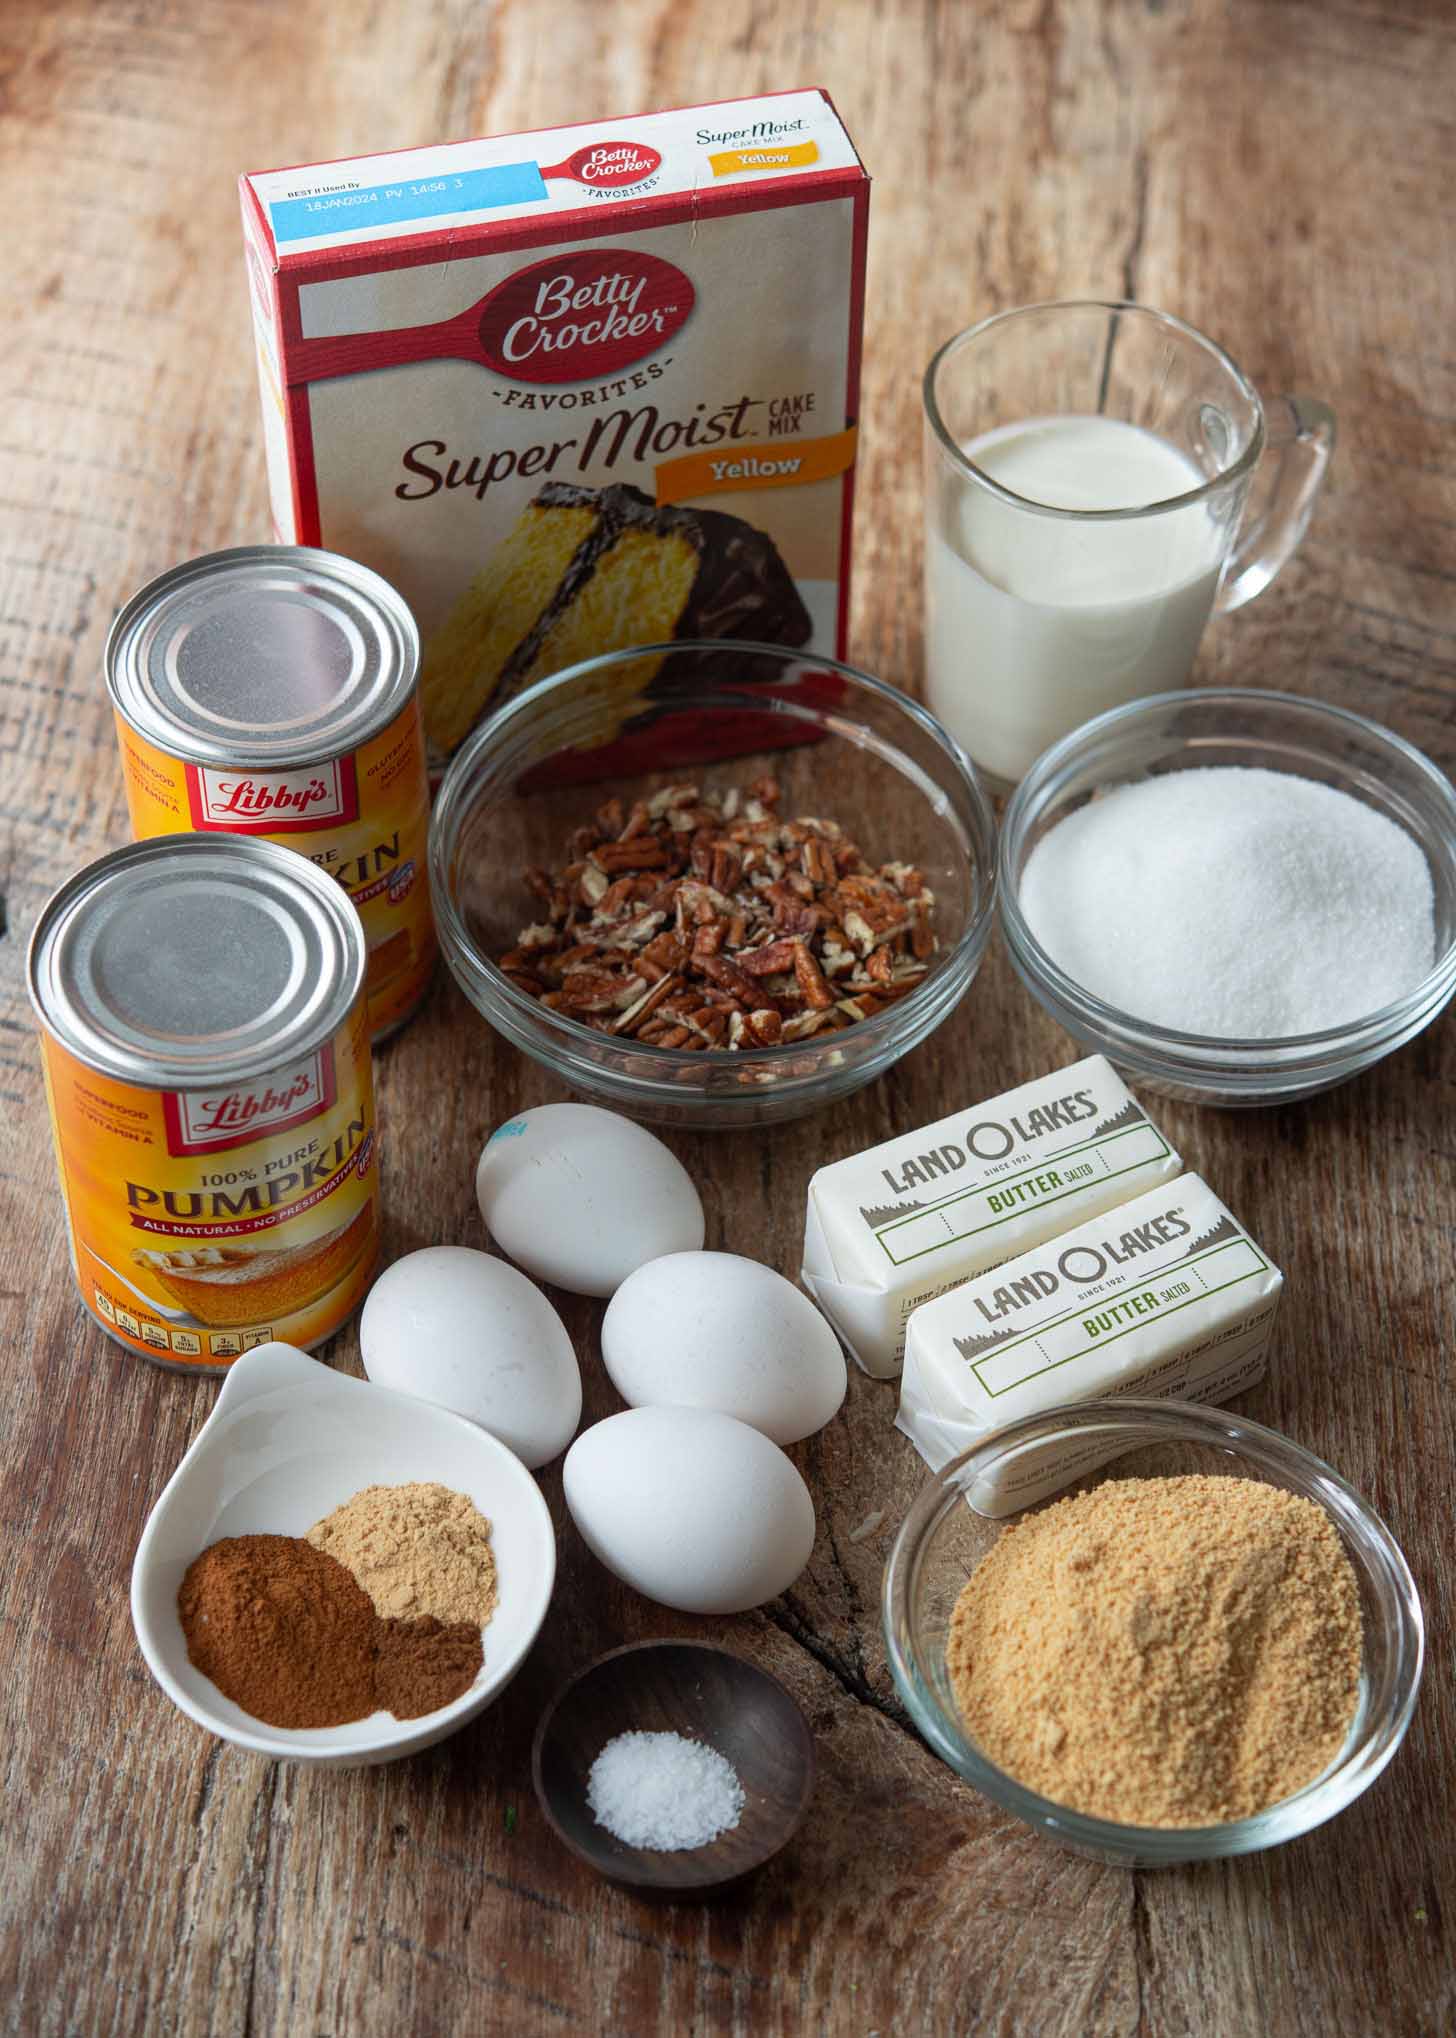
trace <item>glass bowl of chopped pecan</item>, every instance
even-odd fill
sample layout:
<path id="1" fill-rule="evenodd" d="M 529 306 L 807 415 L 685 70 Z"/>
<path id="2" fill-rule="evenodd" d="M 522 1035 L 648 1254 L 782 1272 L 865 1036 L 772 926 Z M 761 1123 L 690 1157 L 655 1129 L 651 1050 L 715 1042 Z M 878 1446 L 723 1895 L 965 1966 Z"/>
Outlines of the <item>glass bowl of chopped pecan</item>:
<path id="1" fill-rule="evenodd" d="M 800 1115 L 860 1088 L 929 1036 L 963 998 L 985 953 L 995 909 L 995 815 L 968 757 L 933 717 L 897 689 L 839 662 L 775 646 L 719 641 L 653 645 L 577 663 L 517 696 L 474 732 L 449 766 L 431 820 L 430 869 L 443 948 L 455 980 L 493 1028 L 583 1096 L 650 1122 L 706 1127 L 770 1123 Z"/>

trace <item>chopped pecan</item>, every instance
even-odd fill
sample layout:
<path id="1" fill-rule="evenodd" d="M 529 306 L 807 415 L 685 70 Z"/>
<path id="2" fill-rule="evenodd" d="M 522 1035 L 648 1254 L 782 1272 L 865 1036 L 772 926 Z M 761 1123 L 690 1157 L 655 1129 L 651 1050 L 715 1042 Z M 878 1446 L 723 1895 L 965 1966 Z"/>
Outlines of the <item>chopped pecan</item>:
<path id="1" fill-rule="evenodd" d="M 612 1025 L 613 1033 L 637 1032 L 650 1017 L 681 985 L 681 978 L 666 976 L 651 986 L 646 993 L 619 1015 Z"/>
<path id="2" fill-rule="evenodd" d="M 740 958 L 744 971 L 753 976 L 761 976 L 794 969 L 797 955 L 801 952 L 801 943 L 784 937 L 749 951 Z"/>
<path id="3" fill-rule="evenodd" d="M 832 885 L 837 877 L 832 851 L 820 837 L 811 836 L 803 843 L 801 851 L 801 862 L 804 875 L 813 883 L 821 885 Z"/>
<path id="4" fill-rule="evenodd" d="M 583 869 L 577 882 L 583 902 L 589 906 L 597 906 L 610 889 L 605 873 L 589 863 Z M 555 915 L 553 909 L 553 917 L 565 917 Z"/>
<path id="5" fill-rule="evenodd" d="M 521 990 L 598 1032 L 691 1051 L 760 1047 L 803 1040 L 862 1021 L 915 987 L 936 951 L 933 896 L 918 865 L 896 862 L 872 869 L 837 823 L 824 817 L 783 815 L 778 781 L 767 777 L 717 796 L 690 784 L 668 787 L 647 799 L 606 798 L 588 825 L 570 835 L 568 860 L 557 873 L 532 865 L 523 880 L 538 909 L 499 962 Z"/>
<path id="6" fill-rule="evenodd" d="M 813 1010 L 826 1010 L 835 1003 L 835 995 L 818 963 L 802 943 L 797 943 L 794 959 L 795 975 L 806 1004 Z"/>
<path id="7" fill-rule="evenodd" d="M 710 883 L 717 889 L 728 894 L 735 888 L 744 869 L 745 860 L 732 844 L 721 843 L 712 849 L 709 868 L 706 874 Z"/>
<path id="8" fill-rule="evenodd" d="M 665 868 L 670 860 L 671 852 L 667 845 L 652 837 L 638 837 L 629 840 L 601 843 L 590 850 L 590 860 L 598 869 L 611 875 L 623 872 Z"/>
<path id="9" fill-rule="evenodd" d="M 765 1002 L 761 988 L 737 963 L 716 954 L 701 959 L 699 966 L 708 977 L 723 990 L 730 992 L 748 1007 L 755 1007 Z"/>
<path id="10" fill-rule="evenodd" d="M 688 948 L 677 933 L 665 930 L 653 937 L 643 948 L 638 958 L 639 966 L 670 972 L 679 971 L 688 959 Z"/>
<path id="11" fill-rule="evenodd" d="M 567 974 L 562 985 L 568 1009 L 574 1012 L 601 1012 L 626 1007 L 646 986 L 644 980 L 635 976 L 627 978 L 597 969 L 580 968 Z"/>
<path id="12" fill-rule="evenodd" d="M 654 795 L 649 803 L 649 811 L 654 819 L 659 818 L 672 809 L 696 805 L 700 797 L 700 789 L 696 786 L 679 786 L 668 787 Z"/>
<path id="13" fill-rule="evenodd" d="M 706 1005 L 687 1015 L 688 1023 L 706 1038 L 709 1044 L 718 1045 L 728 1031 L 729 1013 L 721 1007 Z"/>

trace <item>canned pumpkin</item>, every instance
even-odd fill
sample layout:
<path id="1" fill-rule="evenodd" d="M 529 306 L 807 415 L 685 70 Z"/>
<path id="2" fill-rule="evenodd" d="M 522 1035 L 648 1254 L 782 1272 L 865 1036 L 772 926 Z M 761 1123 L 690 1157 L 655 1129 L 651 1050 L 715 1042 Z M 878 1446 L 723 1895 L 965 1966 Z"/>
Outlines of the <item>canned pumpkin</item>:
<path id="1" fill-rule="evenodd" d="M 43 911 L 30 946 L 30 992 L 42 1029 L 43 1063 L 74 1267 L 83 1302 L 112 1338 L 148 1359 L 191 1370 L 224 1367 L 248 1347 L 277 1338 L 307 1348 L 328 1339 L 361 1303 L 378 1253 L 378 1184 L 363 926 L 342 890 L 305 859 L 267 842 L 190 834 L 129 846 L 86 867 L 57 892 Z"/>
<path id="2" fill-rule="evenodd" d="M 419 636 L 407 606 L 382 577 L 342 556 L 304 547 L 255 546 L 214 553 L 178 566 L 141 589 L 120 613 L 107 640 L 106 677 L 116 719 L 133 833 L 139 840 L 187 830 L 260 836 L 300 851 L 338 883 L 360 911 L 368 943 L 367 991 L 372 1034 L 377 1040 L 404 1023 L 426 990 L 436 953 L 426 865 L 429 796 L 417 686 Z"/>

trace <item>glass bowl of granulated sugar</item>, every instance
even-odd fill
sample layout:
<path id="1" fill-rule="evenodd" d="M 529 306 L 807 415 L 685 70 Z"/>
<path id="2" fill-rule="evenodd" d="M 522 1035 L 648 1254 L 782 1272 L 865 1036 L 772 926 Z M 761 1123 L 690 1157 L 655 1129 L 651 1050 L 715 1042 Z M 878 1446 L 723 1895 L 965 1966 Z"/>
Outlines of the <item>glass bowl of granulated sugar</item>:
<path id="1" fill-rule="evenodd" d="M 1042 754 L 1011 799 L 1002 826 L 999 867 L 1002 926 L 1014 966 L 1042 1005 L 1069 1032 L 1146 1086 L 1195 1102 L 1241 1107 L 1293 1101 L 1351 1078 L 1421 1032 L 1456 993 L 1456 790 L 1442 771 L 1404 740 L 1359 715 L 1292 695 L 1243 689 L 1202 689 L 1156 695 L 1096 717 Z"/>
<path id="2" fill-rule="evenodd" d="M 1302 1836 L 1343 1809 L 1375 1782 L 1397 1751 L 1412 1716 L 1423 1663 L 1423 1618 L 1411 1574 L 1389 1529 L 1333 1470 L 1285 1437 L 1227 1412 L 1175 1402 L 1129 1400 L 1069 1404 L 1006 1426 L 945 1466 L 916 1499 L 899 1532 L 884 1577 L 883 1615 L 891 1673 L 922 1737 L 962 1778 L 1051 1841 L 1114 1865 L 1148 1867 L 1241 1855 Z"/>

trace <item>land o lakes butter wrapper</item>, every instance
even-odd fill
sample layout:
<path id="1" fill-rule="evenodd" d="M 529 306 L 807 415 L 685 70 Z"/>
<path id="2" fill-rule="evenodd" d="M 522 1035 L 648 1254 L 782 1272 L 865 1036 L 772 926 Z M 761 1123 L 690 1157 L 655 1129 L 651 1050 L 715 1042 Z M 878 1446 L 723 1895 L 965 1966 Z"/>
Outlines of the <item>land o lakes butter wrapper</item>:
<path id="1" fill-rule="evenodd" d="M 917 1311 L 910 1321 L 897 1424 L 935 1471 L 999 1427 L 1058 1404 L 1123 1396 L 1219 1403 L 1261 1379 L 1283 1284 L 1282 1275 L 1199 1176 L 1186 1175 L 1043 1244 Z M 1126 1449 L 1093 1435 L 1025 1448 L 967 1493 L 977 1511 L 1000 1516 L 1034 1503 Z"/>
<path id="2" fill-rule="evenodd" d="M 809 1183 L 802 1279 L 866 1374 L 887 1378 L 897 1374 L 904 1360 L 906 1324 L 913 1310 L 1021 1252 L 1180 1175 L 1182 1162 L 1104 1057 L 1094 1056 L 817 1171 Z"/>

